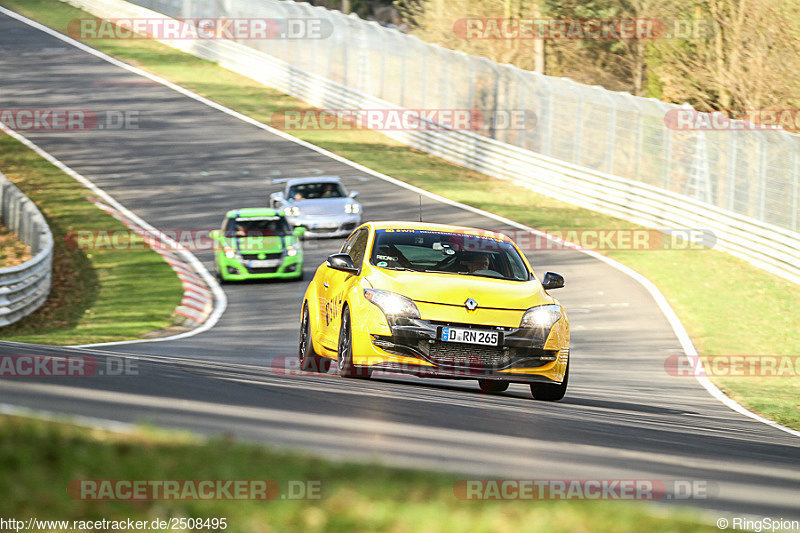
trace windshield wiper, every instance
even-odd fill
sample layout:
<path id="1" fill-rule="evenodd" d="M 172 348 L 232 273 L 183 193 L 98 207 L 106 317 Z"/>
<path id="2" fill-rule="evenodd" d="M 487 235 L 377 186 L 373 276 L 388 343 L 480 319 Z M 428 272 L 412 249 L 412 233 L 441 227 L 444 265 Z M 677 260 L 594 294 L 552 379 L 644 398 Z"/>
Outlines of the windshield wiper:
<path id="1" fill-rule="evenodd" d="M 464 272 L 458 271 L 459 272 L 430 269 L 427 269 L 422 272 L 431 273 L 437 273 L 456 274 L 463 275 L 468 274 L 468 272 Z"/>

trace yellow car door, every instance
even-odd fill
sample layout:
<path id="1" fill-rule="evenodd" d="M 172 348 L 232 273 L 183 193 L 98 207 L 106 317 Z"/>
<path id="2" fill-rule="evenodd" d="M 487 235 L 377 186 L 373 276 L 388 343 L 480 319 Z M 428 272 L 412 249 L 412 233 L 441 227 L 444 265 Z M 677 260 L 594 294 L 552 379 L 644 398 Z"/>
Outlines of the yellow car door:
<path id="1" fill-rule="evenodd" d="M 341 321 L 341 314 L 348 293 L 359 280 L 359 274 L 335 270 L 326 266 L 325 280 L 328 282 L 327 293 L 328 319 L 323 338 L 323 344 L 331 349 L 336 349 L 338 345 L 338 340 Z M 368 242 L 369 232 L 368 228 L 362 228 L 348 238 L 343 247 L 341 253 L 349 254 L 354 264 L 360 270 L 365 255 Z"/>

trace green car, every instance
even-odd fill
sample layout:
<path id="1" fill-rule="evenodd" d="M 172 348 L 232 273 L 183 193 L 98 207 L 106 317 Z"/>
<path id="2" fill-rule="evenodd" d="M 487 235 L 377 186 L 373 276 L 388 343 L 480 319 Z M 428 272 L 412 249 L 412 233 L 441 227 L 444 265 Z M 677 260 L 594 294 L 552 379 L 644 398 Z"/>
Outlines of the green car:
<path id="1" fill-rule="evenodd" d="M 305 231 L 301 226 L 292 230 L 282 212 L 267 208 L 246 208 L 233 210 L 227 213 L 220 230 L 211 231 L 210 236 L 214 243 L 215 264 L 218 280 L 223 281 L 276 278 L 299 280 L 303 278 L 303 253 L 300 240 Z"/>

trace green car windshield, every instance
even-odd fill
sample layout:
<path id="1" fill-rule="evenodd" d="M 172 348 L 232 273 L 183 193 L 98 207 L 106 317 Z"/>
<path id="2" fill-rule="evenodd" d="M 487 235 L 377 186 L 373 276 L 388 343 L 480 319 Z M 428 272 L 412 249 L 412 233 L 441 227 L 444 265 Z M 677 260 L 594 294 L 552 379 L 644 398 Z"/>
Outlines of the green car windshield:
<path id="1" fill-rule="evenodd" d="M 231 238 L 261 237 L 270 236 L 283 236 L 292 234 L 292 230 L 284 217 L 278 216 L 263 216 L 261 217 L 245 217 L 229 218 L 225 230 L 225 236 Z"/>
<path id="2" fill-rule="evenodd" d="M 528 281 L 531 275 L 515 247 L 508 241 L 489 236 L 430 230 L 412 230 L 376 230 L 375 240 L 370 261 L 373 265 L 389 269 L 469 275 L 519 281 Z"/>

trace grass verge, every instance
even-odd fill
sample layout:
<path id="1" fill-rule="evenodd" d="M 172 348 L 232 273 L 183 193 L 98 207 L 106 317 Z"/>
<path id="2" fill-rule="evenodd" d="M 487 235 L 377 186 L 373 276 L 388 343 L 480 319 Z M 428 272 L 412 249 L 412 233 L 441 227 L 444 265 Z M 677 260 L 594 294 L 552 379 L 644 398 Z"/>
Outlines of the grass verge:
<path id="1" fill-rule="evenodd" d="M 715 251 L 607 251 L 608 255 L 635 269 L 656 284 L 673 306 L 701 353 L 712 355 L 800 355 L 800 339 L 795 322 L 800 314 L 800 286 L 764 272 L 743 261 Z M 376 132 L 302 130 L 289 133 L 369 167 L 430 191 L 513 219 L 528 225 L 551 230 L 633 228 L 632 224 L 545 197 L 506 182 L 464 169 L 405 146 Z M 91 46 L 163 77 L 268 124 L 273 112 L 291 109 L 311 109 L 306 104 L 211 63 L 180 52 L 154 41 L 130 40 L 85 40 Z M 747 407 L 790 427 L 800 429 L 800 377 L 714 379 L 722 389 Z M 87 13 L 55 0 L 0 0 L 0 3 L 64 33 L 70 20 L 87 17 Z"/>
<path id="2" fill-rule="evenodd" d="M 51 296 L 40 309 L 20 321 L 0 329 L 2 340 L 60 345 L 115 341 L 136 338 L 143 334 L 172 325 L 171 314 L 182 298 L 182 286 L 174 272 L 160 256 L 144 245 L 139 249 L 115 249 L 111 246 L 86 251 L 71 245 L 70 235 L 79 230 L 126 231 L 125 226 L 87 200 L 88 191 L 72 178 L 8 135 L 0 132 L 0 170 L 36 204 L 46 218 L 54 238 L 54 254 Z"/>
<path id="3" fill-rule="evenodd" d="M 201 440 L 186 435 L 142 429 L 124 436 L 106 431 L 10 416 L 0 416 L 0 461 L 4 475 L 0 481 L 0 515 L 24 520 L 30 517 L 53 520 L 145 520 L 177 518 L 227 518 L 228 532 L 307 531 L 427 531 L 488 531 L 569 532 L 609 531 L 624 532 L 653 531 L 689 532 L 717 530 L 699 523 L 698 515 L 688 510 L 671 509 L 669 518 L 648 505 L 624 502 L 552 501 L 466 501 L 455 498 L 453 487 L 457 476 L 369 465 L 334 463 L 300 454 L 281 452 L 228 439 Z M 289 481 L 318 481 L 320 498 L 297 500 L 279 497 L 270 501 L 75 501 L 66 493 L 69 482 L 82 479 L 193 480 L 259 479 L 276 481 L 281 494 L 287 496 Z"/>

